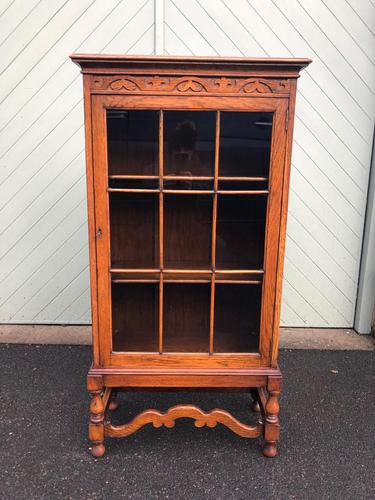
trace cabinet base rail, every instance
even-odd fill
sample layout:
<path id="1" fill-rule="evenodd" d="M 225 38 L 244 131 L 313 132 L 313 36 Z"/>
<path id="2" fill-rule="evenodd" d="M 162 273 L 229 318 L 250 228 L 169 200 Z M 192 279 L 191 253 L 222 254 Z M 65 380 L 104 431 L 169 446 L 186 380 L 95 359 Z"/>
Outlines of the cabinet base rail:
<path id="1" fill-rule="evenodd" d="M 263 447 L 263 456 L 271 458 L 277 456 L 277 444 L 280 432 L 279 411 L 279 398 L 281 391 L 281 385 L 282 379 L 279 371 L 277 376 L 267 376 L 265 386 L 257 387 L 240 388 L 250 393 L 253 399 L 252 410 L 259 414 L 255 425 L 249 425 L 240 421 L 226 410 L 217 408 L 207 412 L 194 405 L 186 404 L 173 406 L 165 412 L 161 412 L 156 409 L 147 409 L 137 415 L 127 423 L 118 425 L 111 422 L 110 414 L 118 408 L 117 392 L 127 388 L 103 386 L 102 377 L 88 375 L 88 388 L 91 395 L 89 425 L 89 438 L 91 442 L 91 453 L 95 458 L 102 457 L 105 453 L 104 437 L 121 438 L 129 436 L 148 424 L 152 424 L 156 428 L 162 427 L 173 428 L 177 419 L 184 418 L 192 418 L 196 427 L 206 427 L 214 428 L 219 423 L 225 426 L 238 435 L 245 438 L 256 438 L 263 436 L 265 443 Z M 237 388 L 227 388 L 228 391 L 237 391 Z M 165 388 L 158 388 L 162 391 Z"/>

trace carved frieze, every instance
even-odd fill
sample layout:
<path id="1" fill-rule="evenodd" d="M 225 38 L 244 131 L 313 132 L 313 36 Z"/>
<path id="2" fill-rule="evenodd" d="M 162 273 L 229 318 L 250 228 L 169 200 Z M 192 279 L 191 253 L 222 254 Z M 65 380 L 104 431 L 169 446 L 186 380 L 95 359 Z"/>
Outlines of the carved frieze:
<path id="1" fill-rule="evenodd" d="M 235 93 L 256 94 L 289 93 L 289 81 L 285 79 L 281 79 L 226 77 L 217 78 L 188 76 L 178 77 L 161 76 L 157 75 L 153 76 L 124 75 L 119 77 L 107 76 L 100 77 L 96 76 L 93 77 L 93 90 L 107 91 L 112 92 L 131 93 L 146 92 L 175 94 L 182 93 L 190 94 L 209 93 Z"/>

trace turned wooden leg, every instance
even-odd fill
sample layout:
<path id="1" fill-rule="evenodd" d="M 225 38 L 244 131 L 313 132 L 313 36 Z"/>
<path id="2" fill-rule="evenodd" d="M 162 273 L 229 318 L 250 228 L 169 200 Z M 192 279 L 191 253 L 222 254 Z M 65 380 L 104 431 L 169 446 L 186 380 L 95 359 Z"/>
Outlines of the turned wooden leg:
<path id="1" fill-rule="evenodd" d="M 250 390 L 253 402 L 252 403 L 251 408 L 254 413 L 260 413 L 261 411 L 261 410 L 258 398 L 258 392 L 256 388 L 251 388 L 251 390 Z"/>
<path id="2" fill-rule="evenodd" d="M 117 397 L 117 391 L 114 389 L 113 388 L 108 408 L 108 410 L 113 411 L 117 410 L 119 406 L 119 401 Z"/>
<path id="3" fill-rule="evenodd" d="M 281 378 L 271 378 L 270 376 L 268 383 L 268 397 L 265 409 L 265 423 L 264 432 L 265 444 L 263 450 L 263 454 L 265 457 L 272 458 L 277 455 L 277 443 L 279 439 L 280 431 L 280 426 L 278 414 L 279 414 L 279 404 L 278 400 L 281 392 Z"/>
<path id="4" fill-rule="evenodd" d="M 88 386 L 91 397 L 89 423 L 89 438 L 92 444 L 91 452 L 93 456 L 97 458 L 103 456 L 105 452 L 104 437 L 104 415 L 105 411 L 103 399 L 102 400 L 103 387 L 101 382 L 101 378 L 95 377 L 90 377 L 88 380 Z"/>

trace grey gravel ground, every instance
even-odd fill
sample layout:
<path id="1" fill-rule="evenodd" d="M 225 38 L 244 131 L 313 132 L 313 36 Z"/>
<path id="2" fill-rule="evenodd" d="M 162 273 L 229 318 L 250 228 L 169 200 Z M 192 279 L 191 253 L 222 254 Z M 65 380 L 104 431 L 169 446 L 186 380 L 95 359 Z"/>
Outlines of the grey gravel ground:
<path id="1" fill-rule="evenodd" d="M 86 435 L 87 395 L 85 387 L 85 377 L 90 358 L 90 348 L 75 346 L 4 345 L 0 345 L 0 371 L 1 377 L 0 410 L 1 414 L 0 499 L 7 499 L 195 499 L 375 499 L 375 394 L 374 353 L 354 351 L 281 351 L 280 362 L 285 380 L 281 404 L 282 434 L 279 458 L 271 460 L 263 458 L 260 452 L 261 441 L 241 439 L 223 427 L 196 429 L 190 420 L 178 421 L 174 429 L 157 429 L 147 426 L 131 437 L 121 440 L 107 440 L 107 455 L 97 461 L 90 456 Z M 177 402 L 191 402 L 207 409 L 222 405 L 242 418 L 249 418 L 249 397 L 243 394 L 222 395 L 160 394 L 125 394 L 117 418 L 123 421 L 142 409 L 153 406 L 163 410 Z"/>

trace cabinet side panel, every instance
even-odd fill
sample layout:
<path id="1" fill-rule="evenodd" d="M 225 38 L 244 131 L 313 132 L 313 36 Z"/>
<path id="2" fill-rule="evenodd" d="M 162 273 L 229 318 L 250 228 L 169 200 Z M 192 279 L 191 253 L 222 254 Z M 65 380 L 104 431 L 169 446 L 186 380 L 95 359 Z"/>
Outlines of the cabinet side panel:
<path id="1" fill-rule="evenodd" d="M 99 349 L 97 305 L 97 298 L 96 245 L 95 236 L 96 232 L 95 227 L 95 208 L 94 187 L 93 164 L 92 146 L 93 142 L 92 133 L 92 114 L 91 105 L 90 82 L 90 77 L 83 74 L 84 106 L 85 138 L 86 170 L 87 196 L 88 222 L 89 242 L 90 272 L 91 311 L 92 325 L 93 355 L 93 366 L 99 366 Z"/>
<path id="2" fill-rule="evenodd" d="M 291 164 L 294 119 L 296 95 L 297 80 L 293 79 L 290 82 L 290 94 L 287 121 L 287 133 L 285 151 L 284 173 L 283 182 L 281 208 L 280 230 L 276 286 L 276 292 L 274 313 L 273 330 L 271 352 L 271 366 L 277 366 L 279 336 L 279 332 L 282 288 L 286 235 L 287 215 L 288 209 L 289 191 Z"/>

